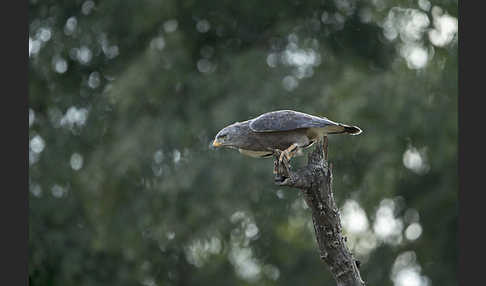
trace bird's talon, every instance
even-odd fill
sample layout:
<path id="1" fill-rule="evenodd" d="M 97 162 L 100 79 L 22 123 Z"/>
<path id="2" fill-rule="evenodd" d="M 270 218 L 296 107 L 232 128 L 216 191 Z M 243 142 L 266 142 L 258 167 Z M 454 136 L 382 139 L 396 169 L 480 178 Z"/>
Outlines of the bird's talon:
<path id="1" fill-rule="evenodd" d="M 275 179 L 275 183 L 282 186 L 290 185 L 291 183 L 291 179 L 288 177 L 282 176 L 277 179 L 277 176 Z"/>
<path id="2" fill-rule="evenodd" d="M 276 175 L 274 179 L 275 182 L 280 184 L 284 182 L 287 178 L 287 177 L 280 175 Z"/>

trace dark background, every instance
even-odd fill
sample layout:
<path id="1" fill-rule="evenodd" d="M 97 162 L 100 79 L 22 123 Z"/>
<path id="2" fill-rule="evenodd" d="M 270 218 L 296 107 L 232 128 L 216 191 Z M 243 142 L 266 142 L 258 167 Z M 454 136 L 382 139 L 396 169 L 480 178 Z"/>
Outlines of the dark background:
<path id="1" fill-rule="evenodd" d="M 272 160 L 247 158 L 232 150 L 211 150 L 207 147 L 218 130 L 231 123 L 245 120 L 271 110 L 291 109 L 328 117 L 332 120 L 360 126 L 365 132 L 359 136 L 331 136 L 329 159 L 334 163 L 334 190 L 351 250 L 362 261 L 361 276 L 371 285 L 457 285 L 457 95 L 458 70 L 457 49 L 457 1 L 220 1 L 29 1 L 29 278 L 31 285 L 334 285 L 328 270 L 319 259 L 309 211 L 298 191 L 273 185 Z M 293 163 L 297 167 L 306 161 L 302 156 Z"/>

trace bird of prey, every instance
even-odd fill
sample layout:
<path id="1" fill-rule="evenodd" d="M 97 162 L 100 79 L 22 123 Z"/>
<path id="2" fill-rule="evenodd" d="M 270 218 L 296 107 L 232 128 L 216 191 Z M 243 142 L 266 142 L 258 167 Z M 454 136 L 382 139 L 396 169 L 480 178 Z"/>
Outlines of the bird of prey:
<path id="1" fill-rule="evenodd" d="M 279 110 L 265 113 L 255 118 L 242 122 L 236 122 L 224 128 L 217 133 L 213 142 L 213 147 L 224 147 L 236 149 L 241 153 L 248 156 L 264 158 L 273 156 L 277 150 L 282 151 L 278 161 L 282 162 L 284 155 L 289 162 L 291 158 L 299 149 L 307 148 L 329 134 L 345 134 L 356 135 L 361 133 L 362 131 L 359 127 L 347 125 L 340 123 L 334 122 L 324 117 L 319 117 L 291 110 Z"/>

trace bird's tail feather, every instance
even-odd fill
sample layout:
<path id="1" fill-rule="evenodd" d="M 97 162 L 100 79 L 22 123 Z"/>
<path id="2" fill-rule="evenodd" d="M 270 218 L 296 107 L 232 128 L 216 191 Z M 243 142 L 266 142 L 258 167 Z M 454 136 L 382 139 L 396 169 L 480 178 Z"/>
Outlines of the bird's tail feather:
<path id="1" fill-rule="evenodd" d="M 355 126 L 350 126 L 341 124 L 342 127 L 344 127 L 344 133 L 347 133 L 351 135 L 357 135 L 361 133 L 362 133 L 362 131 L 359 127 Z"/>
<path id="2" fill-rule="evenodd" d="M 362 131 L 359 127 L 355 126 L 351 126 L 339 123 L 336 124 L 338 125 L 333 125 L 328 127 L 328 134 L 342 134 L 344 133 L 352 135 L 357 135 L 361 133 L 362 133 Z"/>

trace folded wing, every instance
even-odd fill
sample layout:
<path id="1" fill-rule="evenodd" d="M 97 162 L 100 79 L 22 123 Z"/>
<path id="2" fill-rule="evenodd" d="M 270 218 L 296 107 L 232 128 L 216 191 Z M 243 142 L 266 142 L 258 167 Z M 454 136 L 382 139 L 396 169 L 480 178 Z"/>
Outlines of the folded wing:
<path id="1" fill-rule="evenodd" d="M 286 131 L 305 128 L 319 127 L 323 127 L 335 125 L 340 125 L 328 119 L 290 110 L 281 110 L 265 113 L 251 120 L 249 126 L 252 131 L 257 132 L 269 132 Z"/>

